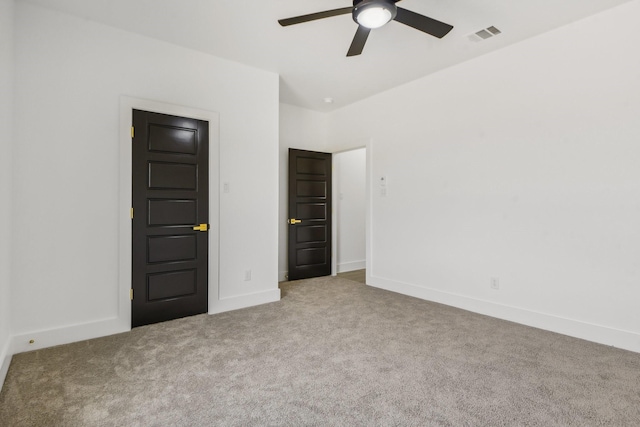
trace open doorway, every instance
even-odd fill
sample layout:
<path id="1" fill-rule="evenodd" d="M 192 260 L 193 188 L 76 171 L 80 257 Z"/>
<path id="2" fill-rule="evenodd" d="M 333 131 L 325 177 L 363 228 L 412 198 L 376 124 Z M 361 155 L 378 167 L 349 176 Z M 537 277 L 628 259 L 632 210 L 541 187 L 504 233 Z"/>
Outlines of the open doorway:
<path id="1" fill-rule="evenodd" d="M 338 276 L 365 283 L 366 271 L 366 205 L 367 201 L 366 192 L 366 168 L 366 147 L 354 149 L 333 154 L 335 201 L 336 212 L 334 225 L 336 238 L 334 259 L 335 265 L 334 271 Z"/>

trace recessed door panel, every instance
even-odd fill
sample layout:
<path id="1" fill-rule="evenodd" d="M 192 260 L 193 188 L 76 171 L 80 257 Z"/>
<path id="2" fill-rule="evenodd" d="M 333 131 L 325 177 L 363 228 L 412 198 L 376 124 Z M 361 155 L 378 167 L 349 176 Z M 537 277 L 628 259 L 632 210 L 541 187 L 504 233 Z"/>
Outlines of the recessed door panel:
<path id="1" fill-rule="evenodd" d="M 298 197 L 309 197 L 326 199 L 327 193 L 326 182 L 322 181 L 318 181 L 298 180 L 296 184 L 297 186 L 297 193 Z"/>
<path id="2" fill-rule="evenodd" d="M 193 234 L 191 235 L 180 235 L 158 236 L 152 236 L 148 237 L 148 263 L 162 263 L 184 261 L 196 259 L 197 253 L 197 235 Z"/>
<path id="3" fill-rule="evenodd" d="M 192 295 L 196 292 L 196 280 L 197 274 L 195 269 L 191 270 L 159 273 L 148 275 L 148 301 L 156 301 L 182 297 Z"/>
<path id="4" fill-rule="evenodd" d="M 327 220 L 326 209 L 326 203 L 297 203 L 297 218 L 300 219 L 313 220 L 311 219 L 320 220 Z"/>
<path id="5" fill-rule="evenodd" d="M 197 166 L 192 164 L 171 163 L 159 162 L 149 162 L 149 189 L 170 189 L 193 190 L 197 190 Z"/>
<path id="6" fill-rule="evenodd" d="M 305 174 L 310 175 L 315 175 L 326 176 L 326 167 L 325 160 L 316 158 L 304 157 L 298 157 L 296 160 L 296 169 L 299 171 L 304 171 Z"/>
<path id="7" fill-rule="evenodd" d="M 148 200 L 148 226 L 187 226 L 196 224 L 198 215 L 198 204 L 196 200 Z"/>
<path id="8" fill-rule="evenodd" d="M 325 225 L 320 225 L 316 226 L 297 226 L 297 243 L 322 243 L 326 242 L 326 238 L 327 234 Z"/>
<path id="9" fill-rule="evenodd" d="M 155 124 L 149 126 L 149 151 L 154 152 L 166 152 L 187 154 L 196 155 L 197 129 L 184 129 Z"/>
<path id="10" fill-rule="evenodd" d="M 324 265 L 327 261 L 326 252 L 326 248 L 310 248 L 306 249 L 299 249 L 297 252 L 297 265 L 301 267 L 316 265 Z"/>

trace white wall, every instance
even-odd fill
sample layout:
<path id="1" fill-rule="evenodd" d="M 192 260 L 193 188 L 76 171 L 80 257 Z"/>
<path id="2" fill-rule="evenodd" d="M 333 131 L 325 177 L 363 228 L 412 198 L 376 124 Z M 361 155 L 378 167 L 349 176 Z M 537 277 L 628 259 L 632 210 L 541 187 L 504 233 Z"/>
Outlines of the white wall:
<path id="1" fill-rule="evenodd" d="M 280 139 L 279 180 L 280 184 L 279 209 L 279 253 L 278 258 L 279 280 L 284 281 L 287 274 L 287 252 L 288 244 L 287 240 L 288 192 L 288 149 L 291 148 L 322 152 L 326 151 L 327 141 L 327 114 L 280 103 Z"/>
<path id="2" fill-rule="evenodd" d="M 27 349 L 67 337 L 74 328 L 83 328 L 75 338 L 117 332 L 117 328 L 100 326 L 112 321 L 118 312 L 118 227 L 119 223 L 118 198 L 119 159 L 119 103 L 121 95 L 216 112 L 220 115 L 220 181 L 229 183 L 230 193 L 220 193 L 220 245 L 219 298 L 228 309 L 278 299 L 277 277 L 278 119 L 278 75 L 22 3 L 16 5 L 16 143 L 14 147 L 14 190 L 15 198 L 14 245 L 13 320 L 16 352 Z M 252 269 L 252 281 L 244 281 L 244 271 Z M 35 346 L 26 347 L 29 337 L 37 337 Z"/>
<path id="3" fill-rule="evenodd" d="M 372 186 L 372 257 L 370 279 L 372 285 L 640 352 L 640 261 L 640 119 L 640 34 L 636 29 L 636 17 L 640 15 L 640 1 L 636 0 L 592 17 L 438 73 L 331 113 L 329 141 L 336 142 L 372 137 L 372 179 L 388 176 L 388 195 L 384 198 L 376 185 Z M 499 290 L 490 289 L 491 277 L 499 278 Z"/>
<path id="4" fill-rule="evenodd" d="M 0 390 L 7 372 L 10 358 L 9 349 L 11 329 L 10 324 L 10 303 L 11 263 L 12 175 L 12 131 L 13 101 L 13 0 L 0 0 Z"/>
<path id="5" fill-rule="evenodd" d="M 335 185 L 338 193 L 336 211 L 337 245 L 337 272 L 343 272 L 364 269 L 366 265 L 365 240 L 366 196 L 366 148 L 361 148 L 334 154 L 333 159 Z"/>

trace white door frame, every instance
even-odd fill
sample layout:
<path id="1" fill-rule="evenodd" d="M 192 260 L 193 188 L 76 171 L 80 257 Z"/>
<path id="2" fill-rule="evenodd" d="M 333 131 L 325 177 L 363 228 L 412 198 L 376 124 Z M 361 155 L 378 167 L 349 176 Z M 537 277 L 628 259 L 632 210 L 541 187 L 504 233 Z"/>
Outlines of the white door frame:
<path id="1" fill-rule="evenodd" d="M 372 200 L 371 194 L 372 152 L 372 140 L 368 138 L 364 138 L 347 144 L 342 144 L 338 147 L 330 151 L 334 156 L 340 153 L 354 150 L 364 148 L 366 149 L 366 186 L 365 203 L 366 207 L 365 222 L 365 257 L 366 281 L 369 282 L 369 278 L 371 274 L 371 258 L 372 254 L 371 247 L 371 216 L 372 208 L 371 204 Z M 336 179 L 332 179 L 332 203 L 333 209 L 332 214 L 332 276 L 337 276 L 337 249 L 338 241 L 337 218 L 337 211 L 339 204 L 338 183 Z"/>

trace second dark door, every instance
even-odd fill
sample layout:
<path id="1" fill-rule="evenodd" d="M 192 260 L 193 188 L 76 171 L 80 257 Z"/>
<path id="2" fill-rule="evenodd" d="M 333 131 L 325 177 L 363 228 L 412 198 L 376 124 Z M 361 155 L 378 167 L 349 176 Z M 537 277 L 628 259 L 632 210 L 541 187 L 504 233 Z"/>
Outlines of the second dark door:
<path id="1" fill-rule="evenodd" d="M 132 327 L 208 312 L 208 157 L 208 123 L 204 121 L 143 111 L 133 110 L 132 191 L 133 198 L 132 245 Z"/>
<path id="2" fill-rule="evenodd" d="M 293 149 L 289 149 L 289 198 L 288 241 L 288 272 L 289 280 L 331 275 L 331 231 L 332 157 L 331 153 L 325 153 Z"/>

